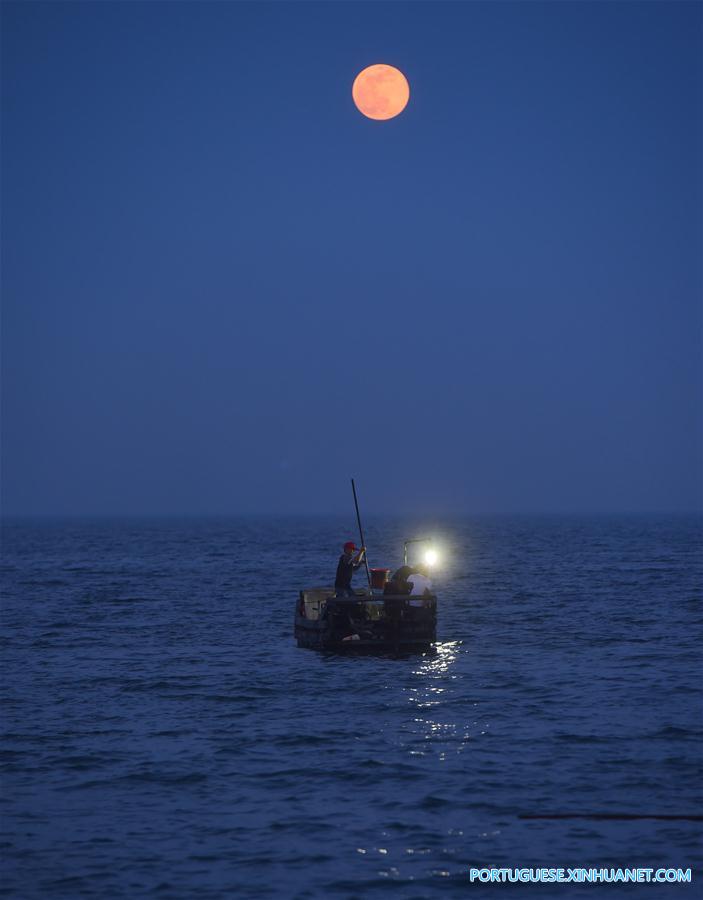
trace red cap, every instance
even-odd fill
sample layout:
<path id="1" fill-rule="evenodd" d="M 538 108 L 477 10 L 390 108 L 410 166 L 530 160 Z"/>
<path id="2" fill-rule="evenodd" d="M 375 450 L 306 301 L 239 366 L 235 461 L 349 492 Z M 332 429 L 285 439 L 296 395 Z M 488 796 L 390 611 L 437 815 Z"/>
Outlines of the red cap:
<path id="1" fill-rule="evenodd" d="M 343 549 L 346 551 L 354 551 L 357 549 L 354 543 L 355 542 L 350 541 L 345 543 Z"/>

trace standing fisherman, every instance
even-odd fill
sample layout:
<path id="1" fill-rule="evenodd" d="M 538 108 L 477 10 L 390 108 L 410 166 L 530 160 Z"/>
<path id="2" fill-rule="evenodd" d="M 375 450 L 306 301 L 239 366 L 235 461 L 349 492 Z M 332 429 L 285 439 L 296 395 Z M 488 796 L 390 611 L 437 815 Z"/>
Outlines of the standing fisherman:
<path id="1" fill-rule="evenodd" d="M 354 571 L 361 567 L 365 551 L 365 547 L 360 548 L 357 553 L 357 547 L 350 541 L 345 543 L 343 548 L 344 552 L 339 559 L 335 581 L 335 589 L 337 597 L 344 597 L 355 596 L 351 583 Z M 356 557 L 353 556 L 356 551 Z"/>

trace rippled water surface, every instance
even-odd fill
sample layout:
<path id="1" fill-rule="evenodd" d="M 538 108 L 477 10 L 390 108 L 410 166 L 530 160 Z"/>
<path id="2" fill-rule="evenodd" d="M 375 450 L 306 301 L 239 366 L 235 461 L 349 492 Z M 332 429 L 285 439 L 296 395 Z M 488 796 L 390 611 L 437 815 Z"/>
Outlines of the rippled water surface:
<path id="1" fill-rule="evenodd" d="M 524 814 L 573 813 L 689 814 L 701 811 L 701 521 L 682 518 L 498 519 L 412 523 L 378 519 L 367 526 L 372 565 L 399 565 L 403 538 L 432 532 L 445 550 L 438 578 L 440 643 L 435 654 L 401 659 L 323 655 L 296 647 L 291 633 L 297 589 L 331 582 L 341 542 L 354 535 L 353 523 L 333 519 L 11 523 L 4 528 L 3 602 L 2 891 L 11 897 L 362 897 L 606 896 L 694 896 L 695 886 L 481 886 L 468 883 L 468 866 L 691 866 L 702 879 L 701 823 L 683 820 L 521 819 Z"/>

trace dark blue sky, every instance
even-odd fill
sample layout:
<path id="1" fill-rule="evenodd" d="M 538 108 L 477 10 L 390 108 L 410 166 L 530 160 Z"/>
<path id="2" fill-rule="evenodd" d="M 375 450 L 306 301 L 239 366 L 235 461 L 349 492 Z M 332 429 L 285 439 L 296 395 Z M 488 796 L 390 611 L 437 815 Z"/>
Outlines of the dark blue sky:
<path id="1" fill-rule="evenodd" d="M 3 503 L 6 514 L 318 512 L 349 509 L 349 475 L 357 476 L 366 511 L 491 512 L 687 510 L 700 507 L 703 434 L 701 394 L 701 83 L 701 3 L 3 3 Z M 399 118 L 383 123 L 362 118 L 351 102 L 351 83 L 360 69 L 378 61 L 400 67 L 411 84 L 410 104 Z"/>

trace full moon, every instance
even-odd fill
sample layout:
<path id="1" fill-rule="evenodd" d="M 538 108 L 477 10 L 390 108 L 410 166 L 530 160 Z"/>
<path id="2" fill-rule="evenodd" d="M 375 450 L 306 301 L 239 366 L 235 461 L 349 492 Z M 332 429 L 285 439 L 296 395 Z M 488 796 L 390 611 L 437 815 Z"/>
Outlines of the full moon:
<path id="1" fill-rule="evenodd" d="M 376 120 L 387 120 L 400 114 L 408 103 L 410 91 L 408 82 L 402 72 L 396 68 L 385 64 L 375 64 L 366 68 L 359 73 L 353 83 L 352 94 L 355 105 L 363 115 Z"/>

